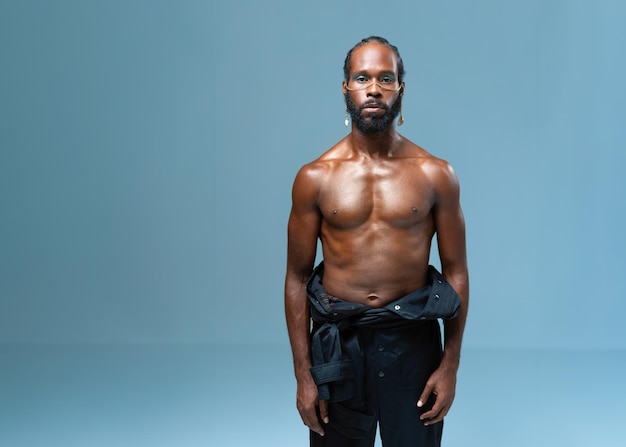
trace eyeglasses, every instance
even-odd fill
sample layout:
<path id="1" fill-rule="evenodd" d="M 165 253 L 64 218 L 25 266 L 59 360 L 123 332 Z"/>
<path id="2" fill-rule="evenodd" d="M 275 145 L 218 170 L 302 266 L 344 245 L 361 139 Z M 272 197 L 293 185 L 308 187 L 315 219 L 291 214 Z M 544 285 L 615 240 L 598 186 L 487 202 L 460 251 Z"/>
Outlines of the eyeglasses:
<path id="1" fill-rule="evenodd" d="M 371 81 L 369 77 L 362 75 L 355 75 L 352 79 L 357 85 L 357 87 L 348 87 L 347 83 L 345 88 L 349 91 L 361 91 L 366 90 L 375 85 L 386 91 L 399 91 L 401 87 L 393 76 L 385 75 L 378 79 L 378 81 L 375 79 L 371 79 Z"/>

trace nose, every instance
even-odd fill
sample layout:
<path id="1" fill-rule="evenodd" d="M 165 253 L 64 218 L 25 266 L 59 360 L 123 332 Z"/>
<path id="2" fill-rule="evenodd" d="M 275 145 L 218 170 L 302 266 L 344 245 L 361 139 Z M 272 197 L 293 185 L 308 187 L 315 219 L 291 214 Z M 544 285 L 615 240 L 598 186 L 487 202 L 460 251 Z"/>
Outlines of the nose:
<path id="1" fill-rule="evenodd" d="M 367 89 L 367 96 L 375 97 L 379 97 L 382 96 L 382 87 L 376 82 L 372 82 L 372 83 Z"/>

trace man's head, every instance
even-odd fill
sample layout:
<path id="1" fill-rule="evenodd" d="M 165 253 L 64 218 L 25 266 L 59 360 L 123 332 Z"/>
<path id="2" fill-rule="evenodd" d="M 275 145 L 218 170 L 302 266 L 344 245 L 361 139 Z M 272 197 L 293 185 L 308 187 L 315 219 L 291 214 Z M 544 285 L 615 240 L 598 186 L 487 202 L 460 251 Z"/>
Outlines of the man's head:
<path id="1" fill-rule="evenodd" d="M 344 74 L 344 80 L 347 82 L 350 76 L 350 68 L 353 51 L 365 44 L 372 42 L 378 43 L 386 46 L 394 52 L 397 59 L 397 72 L 398 82 L 402 83 L 404 78 L 405 72 L 403 62 L 397 47 L 389 43 L 389 41 L 382 37 L 378 36 L 372 36 L 365 38 L 351 48 L 348 52 L 345 59 L 343 68 Z"/>
<path id="2" fill-rule="evenodd" d="M 403 64 L 396 47 L 392 45 L 384 38 L 373 36 L 361 41 L 350 50 L 345 58 L 343 88 L 347 109 L 357 129 L 365 133 L 378 133 L 386 131 L 391 125 L 401 109 L 401 103 L 404 86 L 403 78 L 404 70 Z"/>

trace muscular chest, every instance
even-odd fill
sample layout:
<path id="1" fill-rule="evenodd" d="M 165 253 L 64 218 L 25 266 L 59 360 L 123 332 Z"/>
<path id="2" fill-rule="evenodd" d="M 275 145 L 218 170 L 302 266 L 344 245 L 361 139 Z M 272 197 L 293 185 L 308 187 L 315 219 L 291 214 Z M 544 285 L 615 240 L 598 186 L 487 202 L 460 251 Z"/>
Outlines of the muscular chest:
<path id="1" fill-rule="evenodd" d="M 420 169 L 406 163 L 396 162 L 378 166 L 351 166 L 335 170 L 321 190 L 319 204 L 326 223 L 339 228 L 352 228 L 368 223 L 377 223 L 400 227 L 409 227 L 422 221 L 429 215 L 434 202 L 433 190 L 426 177 Z"/>

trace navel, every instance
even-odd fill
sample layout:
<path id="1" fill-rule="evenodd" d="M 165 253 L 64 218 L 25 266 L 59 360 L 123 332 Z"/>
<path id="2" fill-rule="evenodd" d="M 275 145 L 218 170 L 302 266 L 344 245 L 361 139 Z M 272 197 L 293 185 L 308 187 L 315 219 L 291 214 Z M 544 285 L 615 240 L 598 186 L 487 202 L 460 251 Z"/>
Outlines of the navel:
<path id="1" fill-rule="evenodd" d="M 374 301 L 380 298 L 378 296 L 374 294 L 369 294 L 371 295 L 368 295 L 367 299 L 371 301 Z"/>

